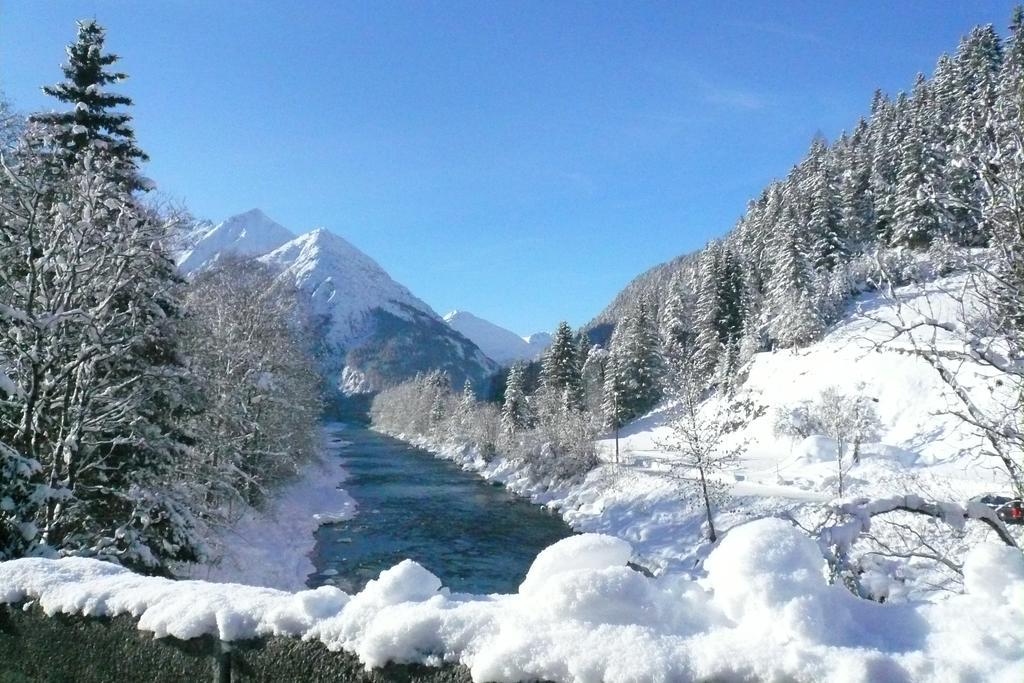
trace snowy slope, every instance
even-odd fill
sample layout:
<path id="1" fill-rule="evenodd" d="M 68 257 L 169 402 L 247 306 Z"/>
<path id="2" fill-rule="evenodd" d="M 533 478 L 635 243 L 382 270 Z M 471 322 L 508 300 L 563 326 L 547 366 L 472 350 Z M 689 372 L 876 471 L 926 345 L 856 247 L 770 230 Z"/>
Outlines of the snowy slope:
<path id="1" fill-rule="evenodd" d="M 264 254 L 293 239 L 295 235 L 268 217 L 258 209 L 253 209 L 244 213 L 233 216 L 222 222 L 213 226 L 200 226 L 200 230 L 186 241 L 187 248 L 178 255 L 177 262 L 180 271 L 185 274 L 189 274 L 213 263 L 223 255 L 256 256 Z"/>
<path id="2" fill-rule="evenodd" d="M 347 346 L 361 335 L 368 312 L 377 308 L 402 316 L 410 316 L 410 308 L 426 316 L 439 320 L 439 316 L 425 303 L 416 297 L 405 287 L 396 282 L 373 260 L 341 237 L 323 228 L 318 228 L 284 244 L 259 259 L 290 279 L 311 295 L 316 313 L 331 315 L 329 341 Z"/>
<path id="3" fill-rule="evenodd" d="M 433 309 L 388 275 L 374 260 L 334 233 L 321 228 L 300 236 L 259 258 L 310 295 L 326 360 L 324 368 L 331 381 L 347 394 L 371 392 L 412 377 L 417 373 L 437 369 L 446 371 L 455 387 L 468 380 L 479 386 L 498 366 L 469 340 L 447 326 Z"/>
<path id="4" fill-rule="evenodd" d="M 862 461 L 847 472 L 845 497 L 888 497 L 913 493 L 929 499 L 963 503 L 977 494 L 1007 491 L 1006 479 L 993 457 L 983 455 L 983 439 L 948 412 L 958 401 L 928 364 L 905 353 L 907 341 L 883 343 L 890 330 L 882 321 L 897 319 L 899 308 L 874 293 L 853 301 L 846 316 L 820 341 L 805 348 L 757 354 L 745 371 L 747 379 L 739 390 L 764 407 L 764 415 L 746 424 L 734 438 L 747 444 L 736 468 L 720 477 L 730 494 L 716 516 L 719 533 L 765 515 L 814 520 L 824 506 L 838 500 L 835 456 L 826 440 L 814 447 L 774 435 L 775 411 L 818 398 L 823 388 L 834 385 L 843 393 L 855 393 L 862 382 L 864 393 L 873 398 L 883 427 L 879 442 L 862 446 Z M 704 516 L 675 465 L 679 457 L 664 446 L 674 407 L 666 403 L 620 431 L 620 462 L 613 464 L 614 440 L 608 435 L 598 443 L 605 463 L 582 482 L 568 485 L 536 480 L 524 464 L 502 457 L 485 459 L 463 444 L 418 440 L 418 444 L 538 502 L 556 507 L 575 530 L 610 534 L 633 543 L 636 560 L 657 572 L 691 571 L 708 553 Z M 952 317 L 953 304 L 946 292 L 957 292 L 962 286 L 962 275 L 904 288 L 896 292 L 907 321 L 920 314 L 942 320 Z M 978 371 L 974 399 L 983 405 L 994 382 Z M 990 533 L 979 525 L 970 531 L 975 542 Z M 939 344 L 955 344 L 954 339 L 939 339 Z"/>
<path id="5" fill-rule="evenodd" d="M 475 343 L 489 357 L 501 365 L 506 366 L 522 360 L 533 360 L 550 344 L 550 336 L 545 333 L 540 333 L 527 338 L 521 337 L 508 330 L 465 311 L 452 311 L 444 316 L 444 320 L 450 327 Z M 534 343 L 529 340 L 537 338 Z"/>

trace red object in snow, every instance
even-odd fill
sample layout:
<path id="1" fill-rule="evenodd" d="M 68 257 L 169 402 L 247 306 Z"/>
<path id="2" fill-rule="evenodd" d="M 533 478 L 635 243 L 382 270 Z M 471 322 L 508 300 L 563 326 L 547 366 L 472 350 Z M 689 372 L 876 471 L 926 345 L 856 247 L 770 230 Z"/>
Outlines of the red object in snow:
<path id="1" fill-rule="evenodd" d="M 1020 504 L 1016 504 L 1011 507 L 1010 514 L 1013 519 L 1019 519 L 1024 518 L 1024 508 L 1022 508 Z"/>

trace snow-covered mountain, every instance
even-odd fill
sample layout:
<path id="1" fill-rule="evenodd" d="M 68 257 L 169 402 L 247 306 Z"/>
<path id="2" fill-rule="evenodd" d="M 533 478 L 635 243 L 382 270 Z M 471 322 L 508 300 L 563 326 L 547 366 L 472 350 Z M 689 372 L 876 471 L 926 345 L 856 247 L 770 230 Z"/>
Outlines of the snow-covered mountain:
<path id="1" fill-rule="evenodd" d="M 194 272 L 217 261 L 222 255 L 229 254 L 241 256 L 259 256 L 273 250 L 295 238 L 294 234 L 268 217 L 257 208 L 232 217 L 216 225 L 201 224 L 195 233 L 186 237 L 183 244 L 186 248 L 178 255 L 177 263 L 180 271 L 185 274 Z"/>
<path id="2" fill-rule="evenodd" d="M 471 341 L 448 326 L 432 308 L 390 277 L 375 261 L 339 236 L 321 227 L 296 237 L 257 209 L 232 217 L 196 236 L 176 260 L 185 274 L 200 270 L 227 254 L 257 257 L 310 295 L 320 343 L 324 370 L 331 382 L 347 394 L 371 392 L 432 369 L 446 370 L 456 387 L 467 379 L 479 385 L 499 367 Z"/>
<path id="3" fill-rule="evenodd" d="M 552 341 L 552 335 L 547 332 L 538 332 L 522 338 L 530 347 L 534 357 L 538 356 L 549 347 Z"/>
<path id="4" fill-rule="evenodd" d="M 504 328 L 465 311 L 452 311 L 444 316 L 445 322 L 452 328 L 475 343 L 486 355 L 501 365 L 506 366 L 522 360 L 532 360 L 545 350 L 550 343 L 551 337 L 546 333 L 539 333 L 526 337 L 521 337 Z"/>

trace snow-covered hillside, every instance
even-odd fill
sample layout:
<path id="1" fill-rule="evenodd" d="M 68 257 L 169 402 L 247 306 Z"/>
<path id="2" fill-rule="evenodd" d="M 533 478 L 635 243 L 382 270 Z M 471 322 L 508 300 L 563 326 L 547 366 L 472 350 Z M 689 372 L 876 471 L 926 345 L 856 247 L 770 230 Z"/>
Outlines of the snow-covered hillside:
<path id="1" fill-rule="evenodd" d="M 452 311 L 444 316 L 445 322 L 456 331 L 472 341 L 489 357 L 501 365 L 506 366 L 522 360 L 532 360 L 545 350 L 550 342 L 550 336 L 546 333 L 539 333 L 526 337 L 521 337 L 506 329 L 465 311 Z"/>
<path id="2" fill-rule="evenodd" d="M 262 255 L 295 238 L 291 232 L 268 217 L 258 209 L 253 209 L 244 213 L 233 216 L 216 225 L 202 224 L 198 231 L 184 241 L 187 248 L 178 255 L 177 262 L 180 271 L 185 274 L 189 274 L 213 263 L 223 255 L 229 254 L 246 257 Z"/>
<path id="3" fill-rule="evenodd" d="M 897 290 L 898 305 L 877 294 L 864 295 L 853 301 L 845 317 L 820 341 L 805 348 L 757 354 L 746 369 L 739 392 L 761 406 L 764 414 L 745 424 L 733 438 L 747 445 L 736 467 L 720 477 L 729 495 L 716 516 L 719 532 L 764 516 L 816 519 L 838 498 L 836 448 L 827 438 L 813 437 L 805 441 L 776 436 L 773 424 L 779 412 L 819 398 L 824 388 L 835 386 L 844 394 L 864 393 L 876 408 L 882 425 L 877 442 L 863 445 L 861 460 L 847 471 L 845 497 L 888 497 L 913 493 L 927 499 L 964 502 L 981 493 L 1007 493 L 1008 484 L 997 460 L 984 454 L 983 438 L 950 413 L 958 400 L 927 362 L 906 353 L 908 341 L 884 342 L 892 332 L 885 322 L 922 316 L 951 317 L 953 302 L 947 293 L 962 290 L 962 275 Z M 695 475 L 679 471 L 679 456 L 665 446 L 675 408 L 670 402 L 620 430 L 620 462 L 613 463 L 615 442 L 608 434 L 599 443 L 604 463 L 580 483 L 568 485 L 536 480 L 524 464 L 501 457 L 485 459 L 463 445 L 419 439 L 418 443 L 540 502 L 557 507 L 576 530 L 610 534 L 633 543 L 637 560 L 657 571 L 691 571 L 709 550 L 703 511 L 684 479 Z M 983 404 L 995 383 L 984 372 L 977 372 L 975 399 Z M 970 529 L 974 541 L 991 533 L 980 524 Z M 936 342 L 951 346 L 957 342 L 951 337 Z"/>
<path id="4" fill-rule="evenodd" d="M 405 287 L 396 282 L 372 259 L 341 237 L 324 228 L 317 228 L 282 245 L 259 259 L 309 293 L 312 299 L 315 313 L 330 316 L 328 341 L 347 347 L 364 333 L 367 316 L 376 308 L 403 317 L 409 317 L 413 311 L 438 320 L 437 314 L 425 303 L 416 297 Z"/>
<path id="5" fill-rule="evenodd" d="M 444 369 L 458 387 L 466 378 L 479 385 L 499 367 L 471 341 L 449 327 L 433 309 L 392 278 L 375 261 L 341 237 L 322 227 L 297 237 L 255 208 L 212 227 L 206 227 L 183 241 L 188 248 L 178 256 L 179 267 L 185 274 L 197 272 L 227 254 L 258 258 L 310 295 L 325 370 L 331 382 L 348 394 L 373 391 L 428 370 Z"/>

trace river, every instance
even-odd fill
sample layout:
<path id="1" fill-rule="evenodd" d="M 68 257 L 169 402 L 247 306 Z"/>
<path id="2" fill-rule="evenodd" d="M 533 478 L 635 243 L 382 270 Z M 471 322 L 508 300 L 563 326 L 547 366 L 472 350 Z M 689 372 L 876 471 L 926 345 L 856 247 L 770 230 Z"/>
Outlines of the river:
<path id="1" fill-rule="evenodd" d="M 450 462 L 433 457 L 429 452 L 357 425 L 340 434 L 350 445 L 339 453 L 348 476 L 342 486 L 358 503 L 357 515 L 347 521 L 325 525 L 317 531 L 313 561 L 317 571 L 307 582 L 312 587 L 331 583 L 350 593 L 360 589 L 382 571 L 409 557 L 433 572 L 454 592 L 486 593 L 515 592 L 539 550 L 573 533 L 558 515 L 515 496 L 499 485 L 491 484 Z"/>

